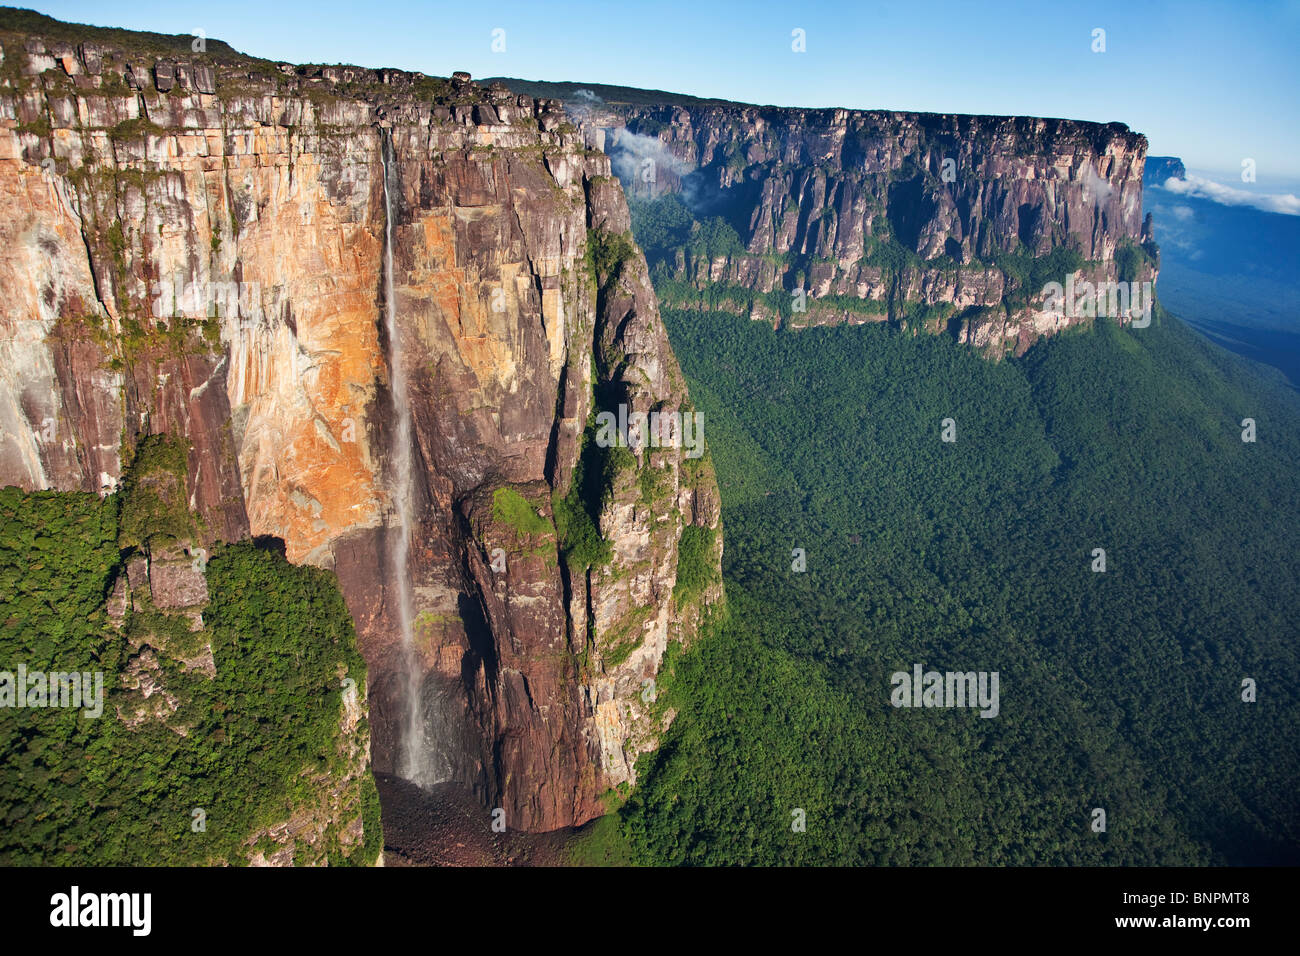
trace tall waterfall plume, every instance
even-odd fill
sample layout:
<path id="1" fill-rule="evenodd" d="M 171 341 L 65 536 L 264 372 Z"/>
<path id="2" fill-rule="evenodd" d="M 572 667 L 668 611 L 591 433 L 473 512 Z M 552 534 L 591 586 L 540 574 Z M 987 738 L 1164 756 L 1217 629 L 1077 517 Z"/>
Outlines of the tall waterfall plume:
<path id="1" fill-rule="evenodd" d="M 398 615 L 402 638 L 403 708 L 398 775 L 424 788 L 440 781 L 434 768 L 422 697 L 422 665 L 414 643 L 413 612 L 409 573 L 409 550 L 414 527 L 413 478 L 413 427 L 402 341 L 397 321 L 393 262 L 394 220 L 390 181 L 394 164 L 391 134 L 381 129 L 385 219 L 384 270 L 385 296 L 385 320 L 389 351 L 390 389 L 397 421 L 390 449 L 392 484 L 390 492 L 397 529 L 389 528 L 389 574 L 397 595 Z"/>

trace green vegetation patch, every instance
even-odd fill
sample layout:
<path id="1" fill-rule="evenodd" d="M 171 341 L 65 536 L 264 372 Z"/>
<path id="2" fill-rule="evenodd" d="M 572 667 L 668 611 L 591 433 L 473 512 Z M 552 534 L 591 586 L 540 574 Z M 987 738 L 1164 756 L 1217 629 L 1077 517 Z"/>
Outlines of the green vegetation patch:
<path id="1" fill-rule="evenodd" d="M 119 546 L 124 549 L 135 547 L 147 548 L 193 539 L 198 528 L 188 506 L 186 486 L 188 443 L 181 439 L 166 435 L 152 435 L 144 438 L 137 447 L 133 459 L 122 480 Z"/>
<path id="2" fill-rule="evenodd" d="M 1158 269 L 1158 247 L 1152 240 L 1142 244 L 1135 244 L 1130 240 L 1122 240 L 1117 247 L 1114 258 L 1119 282 L 1136 282 L 1143 271 Z"/>
<path id="3" fill-rule="evenodd" d="M 578 462 L 571 479 L 569 491 L 563 496 L 555 495 L 553 499 L 556 525 L 562 552 L 569 567 L 578 571 L 607 564 L 612 556 L 611 546 L 602 536 L 599 526 L 600 516 L 612 493 L 613 484 L 620 469 L 635 465 L 635 458 L 625 448 L 602 448 L 596 441 L 595 413 L 594 409 L 583 436 Z"/>
<path id="4" fill-rule="evenodd" d="M 514 489 L 502 486 L 493 492 L 493 517 L 498 521 L 503 522 L 512 528 L 521 536 L 536 535 L 550 535 L 553 530 L 551 522 L 538 512 L 539 511 Z"/>
<path id="5" fill-rule="evenodd" d="M 1129 865 L 1293 863 L 1300 859 L 1300 815 L 1292 798 L 1300 770 L 1300 651 L 1294 637 L 1300 575 L 1299 397 L 1275 378 L 1205 341 L 1162 311 L 1144 331 L 1108 321 L 1040 341 L 1025 355 L 993 364 L 944 336 L 904 334 L 883 325 L 782 331 L 732 315 L 669 310 L 663 316 L 695 402 L 708 418 L 727 531 L 723 573 L 732 615 L 709 629 L 662 676 L 659 701 L 678 712 L 658 751 L 641 758 L 637 787 L 596 843 L 646 864 Z M 989 720 L 970 709 L 913 710 L 890 707 L 891 673 L 924 669 L 1000 672 L 1001 711 Z M 1270 691 L 1267 706 L 1242 702 L 1241 680 L 1248 675 Z M 704 542 L 682 542 L 684 581 Z M 1091 832 L 1092 807 L 1108 809 L 1108 832 Z M 1240 440 L 1245 416 L 1258 422 L 1257 442 Z M 939 440 L 944 418 L 955 419 L 957 442 Z M 1092 571 L 1093 548 L 1107 549 L 1107 571 Z M 806 551 L 806 571 L 792 569 L 794 548 Z"/>
<path id="6" fill-rule="evenodd" d="M 109 138 L 115 143 L 121 143 L 150 136 L 158 137 L 168 135 L 170 131 L 142 116 L 134 119 L 123 120 L 109 130 Z"/>
<path id="7" fill-rule="evenodd" d="M 1024 308 L 1038 296 L 1049 282 L 1064 283 L 1068 275 L 1083 267 L 1085 260 L 1078 250 L 1069 246 L 1057 246 L 1048 255 L 1035 257 L 1023 250 L 1015 253 L 999 253 L 994 258 L 994 264 L 1003 272 L 1007 282 L 1005 301 L 1011 309 Z"/>
<path id="8" fill-rule="evenodd" d="M 616 234 L 600 229 L 589 229 L 588 239 L 584 252 L 584 263 L 588 271 L 594 277 L 598 290 L 604 290 L 618 280 L 625 264 L 635 258 L 636 246 L 631 233 Z"/>
<path id="9" fill-rule="evenodd" d="M 695 602 L 707 587 L 716 582 L 718 571 L 712 560 L 717 531 L 709 528 L 688 524 L 683 527 L 678 546 L 677 580 L 672 594 L 678 607 L 687 606 Z"/>
<path id="10" fill-rule="evenodd" d="M 216 547 L 207 567 L 208 603 L 202 634 L 192 635 L 175 620 L 139 604 L 117 630 L 104 612 L 111 583 L 121 572 L 118 513 L 129 497 L 0 489 L 0 666 L 3 670 L 102 672 L 103 713 L 97 718 L 69 708 L 6 708 L 0 715 L 0 821 L 0 861 L 7 865 L 181 865 L 246 862 L 244 842 L 259 830 L 287 819 L 295 808 L 316 807 L 336 795 L 343 811 L 315 846 L 298 845 L 294 862 L 372 863 L 380 845 L 377 798 L 368 774 L 345 785 L 341 778 L 349 762 L 339 752 L 344 677 L 364 692 L 365 672 L 346 605 L 331 572 L 289 564 L 279 552 L 244 543 Z M 177 464 L 175 445 L 152 442 L 136 460 L 156 463 L 164 473 Z M 171 651 L 192 651 L 210 643 L 216 676 L 183 664 Z M 127 673 L 148 673 L 162 688 L 146 700 L 123 681 Z M 168 631 L 167 648 L 148 652 L 130 642 L 162 629 Z M 140 707 L 175 701 L 162 718 L 146 715 L 133 730 L 126 725 Z M 366 835 L 361 845 L 344 845 L 343 830 L 360 814 Z M 161 532 L 142 521 L 134 537 L 152 540 Z M 174 639 L 188 639 L 189 647 L 172 647 Z"/>

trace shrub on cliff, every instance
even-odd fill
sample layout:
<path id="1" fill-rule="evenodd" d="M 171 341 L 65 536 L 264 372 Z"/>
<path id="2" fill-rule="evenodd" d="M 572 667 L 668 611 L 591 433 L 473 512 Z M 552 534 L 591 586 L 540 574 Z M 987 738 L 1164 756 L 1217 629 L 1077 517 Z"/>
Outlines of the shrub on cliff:
<path id="1" fill-rule="evenodd" d="M 618 279 L 624 264 L 635 256 L 636 247 L 630 233 L 616 234 L 600 229 L 589 229 L 587 236 L 588 240 L 584 253 L 584 262 L 588 271 L 595 279 L 598 290 L 603 290 Z"/>
<path id="2" fill-rule="evenodd" d="M 167 435 L 150 435 L 141 440 L 122 479 L 119 546 L 123 548 L 139 547 L 148 549 L 149 545 L 191 540 L 197 527 L 188 506 L 186 492 L 187 442 Z"/>
<path id="3" fill-rule="evenodd" d="M 578 571 L 607 563 L 612 555 L 611 545 L 602 537 L 599 527 L 600 516 L 609 495 L 612 479 L 616 469 L 609 464 L 608 452 L 624 449 L 603 449 L 595 441 L 595 414 L 594 409 L 584 435 L 578 461 L 572 475 L 568 492 L 562 496 L 557 493 L 553 496 L 555 521 L 561 552 L 571 570 Z"/>
<path id="4" fill-rule="evenodd" d="M 1045 256 L 1035 257 L 1022 247 L 1016 253 L 999 253 L 994 258 L 994 263 L 1003 273 L 1007 281 L 1006 303 L 1012 308 L 1024 308 L 1038 296 L 1049 282 L 1064 283 L 1067 276 L 1081 268 L 1086 263 L 1081 253 L 1073 246 L 1058 246 Z"/>
<path id="5" fill-rule="evenodd" d="M 521 535 L 549 535 L 552 529 L 551 523 L 544 517 L 523 497 L 511 488 L 502 487 L 495 490 L 493 494 L 493 518 L 507 524 Z"/>
<path id="6" fill-rule="evenodd" d="M 716 535 L 715 529 L 688 524 L 683 527 L 679 541 L 678 552 L 677 580 L 673 590 L 673 596 L 679 608 L 693 603 L 707 587 L 716 582 L 717 572 L 712 560 Z"/>
<path id="7" fill-rule="evenodd" d="M 1124 239 L 1117 247 L 1114 255 L 1119 282 L 1133 282 L 1138 281 L 1143 271 L 1155 268 L 1158 260 L 1158 248 L 1153 240 L 1140 245 Z"/>

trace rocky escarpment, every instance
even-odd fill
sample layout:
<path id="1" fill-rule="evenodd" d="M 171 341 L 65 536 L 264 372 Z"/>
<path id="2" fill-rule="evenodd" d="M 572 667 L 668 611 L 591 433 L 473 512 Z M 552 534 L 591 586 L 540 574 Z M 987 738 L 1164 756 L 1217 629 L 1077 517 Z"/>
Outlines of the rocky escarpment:
<path id="1" fill-rule="evenodd" d="M 373 767 L 394 770 L 402 705 L 397 590 L 386 568 L 394 531 L 392 358 L 404 362 L 413 428 L 416 502 L 409 572 L 425 713 L 444 768 L 518 829 L 546 829 L 583 822 L 600 812 L 600 793 L 632 777 L 636 755 L 654 746 L 665 716 L 657 711 L 652 683 L 669 642 L 688 640 L 721 595 L 719 505 L 710 464 L 682 445 L 607 449 L 594 440 L 597 411 L 689 413 L 689 396 L 660 322 L 643 255 L 628 241 L 629 212 L 607 156 L 588 148 L 557 103 L 419 74 L 269 63 L 240 56 L 219 43 L 0 20 L 0 485 L 112 492 L 143 436 L 168 433 L 189 442 L 185 494 L 199 520 L 196 546 L 260 535 L 282 538 L 289 559 L 336 570 L 369 668 Z M 385 139 L 389 142 L 397 343 L 384 334 Z"/>
<path id="2" fill-rule="evenodd" d="M 698 220 L 720 217 L 737 233 L 738 245 L 688 241 L 666 264 L 665 274 L 703 291 L 717 283 L 785 297 L 803 291 L 807 308 L 784 311 L 785 320 L 804 323 L 918 318 L 934 331 L 946 331 L 995 353 L 1024 349 L 1035 338 L 1079 321 L 1024 282 L 1035 260 L 1066 249 L 1055 261 L 1082 283 L 1154 278 L 1154 254 L 1142 251 L 1151 229 L 1142 219 L 1142 179 L 1147 140 L 1121 125 L 1050 119 L 746 106 L 675 97 L 656 103 L 651 95 L 601 97 L 556 86 L 594 145 L 607 151 L 633 200 L 678 194 Z M 780 319 L 771 296 L 744 305 Z M 666 297 L 700 298 L 674 284 L 660 288 Z"/>
<path id="3" fill-rule="evenodd" d="M 1144 173 L 1144 187 L 1161 186 L 1171 178 L 1181 180 L 1186 178 L 1186 169 L 1182 160 L 1176 157 L 1158 157 L 1148 156 Z"/>

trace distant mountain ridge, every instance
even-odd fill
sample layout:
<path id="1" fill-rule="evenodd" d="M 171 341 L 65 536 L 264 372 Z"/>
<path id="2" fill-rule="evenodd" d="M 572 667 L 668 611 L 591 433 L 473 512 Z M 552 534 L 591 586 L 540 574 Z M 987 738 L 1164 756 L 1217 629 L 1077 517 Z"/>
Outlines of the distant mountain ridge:
<path id="1" fill-rule="evenodd" d="M 1228 205 L 1208 197 L 1165 189 L 1170 179 L 1187 179 L 1184 163 L 1176 157 L 1148 157 L 1145 202 L 1162 250 L 1162 270 L 1159 291 L 1162 303 L 1219 344 L 1239 354 L 1282 370 L 1296 387 L 1300 387 L 1300 217 L 1268 211 L 1244 204 Z"/>
<path id="2" fill-rule="evenodd" d="M 1034 340 L 1080 321 L 1044 300 L 1043 284 L 1076 273 L 1081 282 L 1150 281 L 1158 269 L 1141 209 L 1147 139 L 1122 124 L 1038 118 L 756 106 L 593 84 L 549 84 L 503 78 L 497 81 L 517 91 L 558 96 L 594 148 L 607 152 L 634 206 L 661 203 L 649 216 L 681 217 L 664 199 L 676 196 L 705 230 L 670 237 L 661 258 L 647 248 L 665 300 L 678 305 L 709 303 L 788 325 L 883 321 L 911 324 L 954 337 L 994 355 L 1023 352 Z"/>
<path id="3" fill-rule="evenodd" d="M 1148 156 L 1143 181 L 1146 187 L 1158 186 L 1172 178 L 1181 180 L 1186 178 L 1186 169 L 1181 159 L 1175 157 L 1157 156 Z"/>

